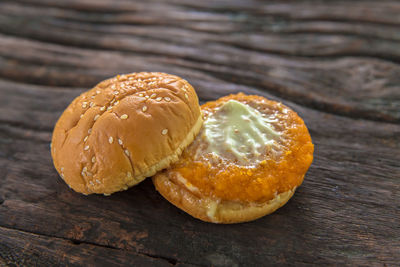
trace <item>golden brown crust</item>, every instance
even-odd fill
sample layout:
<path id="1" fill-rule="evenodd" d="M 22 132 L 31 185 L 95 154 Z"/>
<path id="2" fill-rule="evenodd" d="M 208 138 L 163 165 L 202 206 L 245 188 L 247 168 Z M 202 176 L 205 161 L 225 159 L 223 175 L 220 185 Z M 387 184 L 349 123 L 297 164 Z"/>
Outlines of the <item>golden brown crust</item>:
<path id="1" fill-rule="evenodd" d="M 187 146 L 198 132 L 202 123 L 200 109 L 197 96 L 192 86 L 186 81 L 176 76 L 163 73 L 133 73 L 115 77 L 101 82 L 92 89 L 82 94 L 75 99 L 64 112 L 56 124 L 53 134 L 51 151 L 55 167 L 67 184 L 76 191 L 86 194 L 97 193 L 109 194 L 125 189 L 136 184 L 157 171 L 169 166 L 170 163 L 176 161 L 183 148 Z"/>
<path id="2" fill-rule="evenodd" d="M 205 221 L 219 223 L 234 223 L 250 221 L 271 213 L 286 203 L 292 196 L 296 188 L 301 185 L 305 174 L 313 159 L 313 145 L 307 129 L 303 121 L 295 112 L 279 103 L 271 101 L 259 96 L 249 96 L 241 94 L 227 96 L 201 106 L 204 120 L 219 109 L 222 104 L 232 99 L 249 105 L 265 115 L 271 114 L 272 127 L 281 134 L 276 141 L 279 145 L 274 152 L 263 154 L 260 162 L 250 167 L 242 166 L 227 158 L 215 158 L 215 154 L 207 154 L 208 144 L 204 135 L 204 128 L 190 146 L 183 153 L 179 160 L 166 170 L 155 175 L 153 182 L 157 190 L 170 202 L 195 217 Z"/>
<path id="3" fill-rule="evenodd" d="M 293 195 L 296 189 L 294 188 L 278 195 L 272 200 L 262 203 L 246 203 L 238 201 L 227 201 L 215 200 L 209 197 L 201 196 L 192 192 L 182 184 L 172 182 L 174 181 L 167 177 L 171 174 L 166 172 L 161 172 L 152 178 L 153 183 L 160 194 L 171 203 L 194 217 L 207 222 L 228 224 L 251 221 L 272 213 L 276 210 L 284 205 Z"/>

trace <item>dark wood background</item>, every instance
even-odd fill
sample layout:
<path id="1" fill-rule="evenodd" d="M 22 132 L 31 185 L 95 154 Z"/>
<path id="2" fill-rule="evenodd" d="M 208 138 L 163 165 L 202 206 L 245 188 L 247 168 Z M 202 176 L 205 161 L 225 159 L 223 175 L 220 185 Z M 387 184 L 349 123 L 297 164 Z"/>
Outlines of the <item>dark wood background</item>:
<path id="1" fill-rule="evenodd" d="M 0 0 L 0 266 L 32 266 L 73 265 L 94 266 L 130 265 L 145 266 L 193 265 L 197 266 L 328 265 L 399 266 L 400 256 L 400 1 L 317 1 L 191 0 L 155 1 L 69 0 Z M 149 180 L 127 191 L 109 196 L 85 196 L 72 192 L 58 176 L 52 164 L 49 149 L 52 129 L 58 117 L 73 98 L 105 78 L 134 71 L 162 71 L 182 76 L 194 85 L 202 102 L 240 91 L 262 95 L 290 106 L 302 116 L 308 126 L 315 145 L 315 159 L 303 184 L 289 203 L 275 213 L 253 222 L 234 225 L 216 225 L 198 221 L 171 205 L 158 194 Z"/>

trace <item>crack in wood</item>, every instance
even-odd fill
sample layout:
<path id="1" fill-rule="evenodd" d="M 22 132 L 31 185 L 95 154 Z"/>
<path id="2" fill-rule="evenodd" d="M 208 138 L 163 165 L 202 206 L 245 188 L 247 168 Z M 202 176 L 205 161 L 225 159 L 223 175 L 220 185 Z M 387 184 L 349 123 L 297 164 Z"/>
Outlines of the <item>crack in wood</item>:
<path id="1" fill-rule="evenodd" d="M 148 253 L 143 253 L 143 254 L 148 256 L 149 257 L 158 259 L 162 259 L 168 261 L 171 265 L 175 266 L 178 263 L 182 263 L 184 262 L 179 262 L 177 259 L 169 257 L 162 256 L 150 254 Z M 187 264 L 186 261 L 185 263 Z"/>
<path id="2" fill-rule="evenodd" d="M 74 239 L 58 236 L 52 235 L 48 235 L 41 233 L 33 232 L 21 229 L 2 226 L 0 226 L 0 229 L 7 229 L 20 232 L 27 234 L 35 235 L 49 238 L 53 238 L 67 241 L 74 245 L 78 246 L 84 244 L 89 246 L 93 246 L 103 248 L 115 250 L 125 251 L 129 251 L 131 253 L 144 256 L 155 259 L 161 260 L 167 262 L 171 265 L 174 266 L 178 264 L 189 264 L 195 266 L 202 266 L 200 265 L 199 265 L 187 262 L 183 262 L 175 258 L 154 254 L 146 252 L 136 251 L 124 249 L 108 245 L 93 243 L 95 242 L 90 242 L 82 240 Z"/>
<path id="3" fill-rule="evenodd" d="M 321 2 L 317 4 L 317 9 L 315 4 L 304 1 L 289 1 L 280 7 L 287 7 L 280 10 L 274 10 L 277 4 L 273 2 L 262 5 L 263 9 L 257 8 L 257 5 L 246 2 L 237 3 L 233 2 L 228 5 L 225 3 L 219 4 L 214 2 L 206 1 L 197 2 L 193 1 L 173 1 L 171 4 L 173 8 L 179 9 L 188 12 L 194 11 L 218 15 L 226 15 L 230 17 L 235 17 L 242 18 L 247 16 L 256 14 L 255 19 L 259 19 L 268 16 L 295 21 L 319 21 L 350 22 L 352 23 L 357 22 L 375 25 L 387 26 L 398 26 L 400 23 L 396 21 L 390 21 L 394 16 L 387 18 L 383 17 L 378 20 L 372 20 L 365 16 L 357 15 L 353 17 L 346 12 L 340 12 L 343 17 L 333 16 L 339 12 L 334 10 L 327 14 L 318 16 L 318 12 L 321 7 L 332 8 L 329 4 Z M 5 2 L 11 3 L 28 4 L 45 8 L 60 8 L 85 14 L 91 14 L 95 13 L 100 14 L 124 14 L 137 11 L 137 8 L 130 8 L 129 2 L 122 2 L 122 5 L 103 5 L 105 4 L 96 5 L 89 2 L 77 3 L 75 2 L 66 4 L 62 2 L 46 1 L 35 1 L 35 2 L 24 0 L 2 0 Z M 299 9 L 314 7 L 315 9 L 314 15 L 309 15 L 304 17 L 293 15 L 293 10 L 289 7 L 290 3 Z M 371 10 L 376 5 L 385 10 L 390 10 L 390 5 L 395 6 L 397 2 L 385 1 L 380 1 L 378 4 L 375 0 L 368 3 L 363 2 L 363 6 L 371 6 Z M 346 8 L 352 8 L 357 9 L 362 6 L 354 0 L 352 6 Z M 153 4 L 164 4 L 164 1 L 153 1 Z M 157 11 L 157 8 L 153 8 L 149 11 Z M 346 11 L 340 5 L 339 7 L 342 11 Z"/>
<path id="4" fill-rule="evenodd" d="M 4 120 L 0 119 L 0 124 L 4 125 L 8 125 L 13 127 L 27 129 L 27 130 L 31 130 L 39 132 L 43 131 L 47 132 L 51 132 L 53 131 L 53 127 L 42 127 L 44 126 L 38 127 L 33 124 L 27 124 L 21 121 L 16 121 Z"/>

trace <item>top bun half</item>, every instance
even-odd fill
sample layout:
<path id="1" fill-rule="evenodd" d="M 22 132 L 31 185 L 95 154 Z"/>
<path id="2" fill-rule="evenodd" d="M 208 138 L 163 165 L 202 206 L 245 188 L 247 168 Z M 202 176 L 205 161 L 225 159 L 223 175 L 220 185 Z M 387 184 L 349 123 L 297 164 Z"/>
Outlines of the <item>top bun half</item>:
<path id="1" fill-rule="evenodd" d="M 51 152 L 55 166 L 59 174 L 72 189 L 83 194 L 100 193 L 107 195 L 125 189 L 136 184 L 176 161 L 184 148 L 190 144 L 201 128 L 202 121 L 198 98 L 194 89 L 187 81 L 177 76 L 163 73 L 144 72 L 117 76 L 100 83 L 90 90 L 75 98 L 60 117 L 53 132 Z"/>

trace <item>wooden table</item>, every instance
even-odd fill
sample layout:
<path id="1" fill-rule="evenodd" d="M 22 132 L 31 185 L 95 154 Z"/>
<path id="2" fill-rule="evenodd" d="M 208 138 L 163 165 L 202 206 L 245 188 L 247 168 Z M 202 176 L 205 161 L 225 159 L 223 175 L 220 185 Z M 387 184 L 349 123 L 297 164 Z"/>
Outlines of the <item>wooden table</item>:
<path id="1" fill-rule="evenodd" d="M 220 1 L 206 0 L 141 1 L 83 0 L 0 0 L 0 265 L 52 266 L 57 265 L 110 266 L 114 265 L 159 266 L 179 265 L 248 266 L 275 265 L 330 265 L 399 266 L 400 255 L 400 3 L 392 1 L 289 1 L 264 2 L 249 0 Z M 59 177 L 53 167 L 49 149 L 52 129 L 58 117 L 73 98 L 105 78 L 134 71 L 163 71 L 184 77 L 195 87 L 202 102 L 240 91 L 260 95 L 280 101 L 296 110 L 306 121 L 315 145 L 315 159 L 302 185 L 289 203 L 275 213 L 253 222 L 234 225 L 215 225 L 194 219 L 165 201 L 155 190 L 149 179 L 134 188 L 108 197 L 94 195 L 84 196 L 71 191 Z"/>

